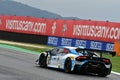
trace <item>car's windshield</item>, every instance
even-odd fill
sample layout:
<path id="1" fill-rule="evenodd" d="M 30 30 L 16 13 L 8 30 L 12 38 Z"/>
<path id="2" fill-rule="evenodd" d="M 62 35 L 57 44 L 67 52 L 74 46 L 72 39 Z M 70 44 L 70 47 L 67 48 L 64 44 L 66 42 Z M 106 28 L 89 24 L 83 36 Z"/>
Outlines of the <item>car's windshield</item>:
<path id="1" fill-rule="evenodd" d="M 86 56 L 99 57 L 99 53 L 98 55 L 97 52 L 93 51 L 91 51 L 83 49 L 78 48 L 74 50 L 76 51 L 76 52 L 81 55 L 81 54 Z"/>

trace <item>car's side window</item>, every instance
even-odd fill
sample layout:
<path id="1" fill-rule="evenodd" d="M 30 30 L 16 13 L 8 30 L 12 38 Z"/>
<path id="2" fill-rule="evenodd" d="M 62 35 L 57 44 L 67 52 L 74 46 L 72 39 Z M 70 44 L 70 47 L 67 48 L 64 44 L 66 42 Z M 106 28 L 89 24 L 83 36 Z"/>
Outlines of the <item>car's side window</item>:
<path id="1" fill-rule="evenodd" d="M 69 50 L 65 48 L 64 47 L 63 54 L 68 54 L 69 52 Z"/>
<path id="2" fill-rule="evenodd" d="M 51 55 L 55 55 L 54 56 L 57 54 L 58 50 L 59 49 L 55 48 L 50 51 Z"/>
<path id="3" fill-rule="evenodd" d="M 63 48 L 59 48 L 58 52 L 58 56 L 61 56 L 63 53 L 64 49 Z"/>
<path id="4" fill-rule="evenodd" d="M 69 51 L 69 50 L 65 48 L 55 48 L 51 50 L 50 53 L 52 56 L 60 55 L 64 55 L 70 52 Z"/>
<path id="5" fill-rule="evenodd" d="M 58 53 L 63 53 L 64 48 L 63 50 L 63 48 L 59 48 Z"/>

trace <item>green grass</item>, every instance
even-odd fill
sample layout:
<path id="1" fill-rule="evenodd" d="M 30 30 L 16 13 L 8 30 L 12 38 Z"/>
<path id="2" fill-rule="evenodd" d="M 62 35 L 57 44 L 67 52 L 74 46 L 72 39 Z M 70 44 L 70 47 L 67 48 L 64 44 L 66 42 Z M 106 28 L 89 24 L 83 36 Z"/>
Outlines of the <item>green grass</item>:
<path id="1" fill-rule="evenodd" d="M 23 46 L 14 45 L 15 47 L 19 47 L 25 49 L 37 52 L 42 52 L 50 49 L 50 47 L 40 48 L 29 47 Z M 52 47 L 51 46 L 51 48 L 52 48 Z"/>
<path id="2" fill-rule="evenodd" d="M 51 47 L 43 45 L 38 45 L 36 46 L 41 46 L 45 48 L 38 48 L 26 46 L 23 46 L 11 44 L 6 44 L 4 45 L 15 46 L 16 47 L 25 49 L 37 52 L 41 52 L 51 49 L 49 48 L 54 48 L 52 47 Z"/>
<path id="3" fill-rule="evenodd" d="M 113 56 L 106 54 L 104 54 L 103 57 L 108 58 L 111 60 L 113 67 L 112 65 L 112 70 L 118 72 L 120 72 L 120 57 L 118 56 L 111 57 Z M 49 48 L 54 48 L 52 47 L 41 45 L 39 46 L 44 46 L 44 48 L 40 48 L 30 47 L 15 45 L 7 44 L 8 45 L 17 47 L 29 50 L 37 52 L 41 52 L 51 49 Z"/>
<path id="4" fill-rule="evenodd" d="M 109 58 L 111 60 L 113 67 L 112 65 L 112 70 L 118 72 L 120 72 L 120 56 L 116 56 L 112 57 L 111 56 L 106 54 L 107 55 L 104 55 L 105 58 Z"/>

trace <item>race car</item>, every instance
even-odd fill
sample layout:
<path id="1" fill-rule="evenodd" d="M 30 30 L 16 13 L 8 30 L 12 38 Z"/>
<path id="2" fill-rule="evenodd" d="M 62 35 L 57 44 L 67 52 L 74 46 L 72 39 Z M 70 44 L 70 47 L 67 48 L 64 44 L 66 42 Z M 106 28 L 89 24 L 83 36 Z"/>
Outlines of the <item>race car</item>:
<path id="1" fill-rule="evenodd" d="M 103 51 L 99 50 L 87 49 L 81 46 L 77 47 L 63 46 L 59 46 L 54 48 L 41 53 L 36 61 L 37 64 L 41 67 L 49 67 L 61 69 L 68 73 L 75 71 L 75 72 L 86 73 L 93 73 L 103 77 L 105 77 L 111 73 L 112 65 L 111 61 L 109 60 L 111 59 L 104 58 L 102 57 L 102 53 L 109 53 L 113 55 L 114 57 L 115 53 L 116 52 Z"/>

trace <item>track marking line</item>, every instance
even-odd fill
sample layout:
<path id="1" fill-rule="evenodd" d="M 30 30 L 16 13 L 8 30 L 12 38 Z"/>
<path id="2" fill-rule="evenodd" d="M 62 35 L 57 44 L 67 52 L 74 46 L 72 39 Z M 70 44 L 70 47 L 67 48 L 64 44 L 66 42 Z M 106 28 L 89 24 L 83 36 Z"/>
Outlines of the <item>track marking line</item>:
<path id="1" fill-rule="evenodd" d="M 120 75 L 120 73 L 112 71 L 110 72 L 117 75 Z"/>

